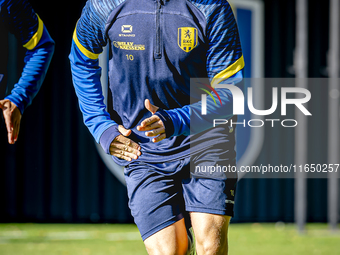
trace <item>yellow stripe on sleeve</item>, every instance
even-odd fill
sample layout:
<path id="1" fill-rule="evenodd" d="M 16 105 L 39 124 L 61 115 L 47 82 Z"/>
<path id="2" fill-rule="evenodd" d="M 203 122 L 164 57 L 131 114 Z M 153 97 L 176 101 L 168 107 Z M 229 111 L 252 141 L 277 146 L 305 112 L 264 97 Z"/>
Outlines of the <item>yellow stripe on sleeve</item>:
<path id="1" fill-rule="evenodd" d="M 245 65 L 243 55 L 238 59 L 238 60 L 224 70 L 214 76 L 211 83 L 213 87 L 219 83 L 229 78 L 234 75 L 238 72 L 243 69 Z"/>
<path id="2" fill-rule="evenodd" d="M 82 45 L 81 44 L 78 39 L 77 37 L 76 28 L 75 29 L 73 35 L 73 39 L 75 43 L 81 52 L 87 57 L 94 60 L 99 58 L 99 54 L 92 53 L 92 52 L 88 50 Z"/>
<path id="3" fill-rule="evenodd" d="M 43 26 L 44 26 L 42 21 L 38 15 L 37 14 L 38 22 L 38 29 L 37 31 L 28 42 L 24 45 L 22 46 L 29 50 L 31 50 L 35 48 L 39 42 L 42 36 L 43 32 Z"/>

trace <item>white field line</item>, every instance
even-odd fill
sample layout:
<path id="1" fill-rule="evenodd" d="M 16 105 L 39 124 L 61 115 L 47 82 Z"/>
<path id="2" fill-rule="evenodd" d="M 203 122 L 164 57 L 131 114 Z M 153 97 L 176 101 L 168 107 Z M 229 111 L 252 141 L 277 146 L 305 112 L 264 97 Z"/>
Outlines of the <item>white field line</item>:
<path id="1" fill-rule="evenodd" d="M 110 233 L 106 235 L 106 239 L 109 241 L 133 241 L 142 240 L 142 239 L 139 232 L 122 232 L 120 233 Z"/>
<path id="2" fill-rule="evenodd" d="M 6 239 L 4 240 L 11 239 L 23 239 L 27 238 L 28 235 L 26 231 L 15 230 L 13 231 L 1 231 L 0 234 L 0 239 L 2 240 Z"/>
<path id="3" fill-rule="evenodd" d="M 39 237 L 45 238 L 45 240 L 55 240 L 53 241 L 62 240 L 88 240 L 93 239 L 97 237 L 97 232 L 93 231 L 67 231 L 63 232 L 49 232 L 44 235 Z M 116 233 L 110 233 L 106 234 L 106 240 L 111 241 L 137 241 L 142 240 L 139 232 L 120 232 Z M 0 231 L 0 242 L 6 242 L 10 240 L 22 239 L 38 237 L 36 236 L 29 236 L 26 231 Z"/>
<path id="4" fill-rule="evenodd" d="M 51 240 L 82 240 L 91 239 L 95 236 L 95 232 L 87 231 L 69 231 L 65 232 L 51 232 L 46 234 L 46 239 Z"/>

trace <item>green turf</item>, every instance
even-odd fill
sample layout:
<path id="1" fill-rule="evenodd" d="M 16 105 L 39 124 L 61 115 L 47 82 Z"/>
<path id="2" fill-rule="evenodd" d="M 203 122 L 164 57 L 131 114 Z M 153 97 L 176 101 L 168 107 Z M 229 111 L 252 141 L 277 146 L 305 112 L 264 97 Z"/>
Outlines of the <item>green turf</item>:
<path id="1" fill-rule="evenodd" d="M 107 224 L 0 224 L 0 255 L 47 255 L 84 255 L 131 254 L 147 254 L 145 250 L 143 242 L 135 225 Z"/>
<path id="2" fill-rule="evenodd" d="M 121 255 L 130 254 L 146 254 L 144 246 L 137 229 L 134 225 L 110 224 L 0 224 L 0 254 L 3 255 L 70 255 L 96 255 L 117 254 Z M 295 226 L 291 224 L 255 224 L 231 224 L 229 234 L 230 255 L 257 254 L 265 255 L 298 254 L 304 255 L 323 254 L 332 255 L 340 254 L 340 233 L 330 233 L 326 224 L 307 224 L 307 233 L 304 235 L 297 235 Z"/>
<path id="3" fill-rule="evenodd" d="M 229 238 L 230 254 L 240 254 L 263 255 L 267 254 L 282 255 L 330 255 L 340 255 L 340 232 L 332 233 L 328 230 L 328 226 L 325 224 L 308 224 L 306 228 L 306 233 L 302 235 L 299 235 L 296 230 L 296 226 L 292 224 L 261 224 L 255 223 L 253 224 L 232 224 L 230 227 Z"/>

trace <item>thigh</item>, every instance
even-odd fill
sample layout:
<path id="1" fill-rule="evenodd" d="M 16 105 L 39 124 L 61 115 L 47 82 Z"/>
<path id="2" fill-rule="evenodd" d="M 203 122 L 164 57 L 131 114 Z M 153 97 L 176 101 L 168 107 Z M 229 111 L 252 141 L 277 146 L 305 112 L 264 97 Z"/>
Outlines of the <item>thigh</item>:
<path id="1" fill-rule="evenodd" d="M 172 225 L 183 218 L 184 204 L 181 181 L 176 174 L 172 175 L 165 175 L 156 171 L 152 164 L 136 163 L 125 168 L 125 176 L 127 185 L 130 209 L 135 222 L 141 234 L 143 240 Z M 176 163 L 172 166 L 176 168 Z"/>
<path id="2" fill-rule="evenodd" d="M 186 210 L 190 212 L 191 224 L 195 235 L 197 254 L 228 254 L 228 228 L 230 219 L 234 214 L 234 205 L 237 180 L 237 174 L 219 174 L 211 176 L 210 173 L 204 178 L 187 178 L 182 180 L 183 190 L 183 194 L 185 201 Z M 223 163 L 228 166 L 230 161 L 228 160 Z"/>
<path id="3" fill-rule="evenodd" d="M 144 242 L 149 255 L 157 255 L 157 254 L 161 255 L 186 254 L 188 248 L 188 244 L 187 233 L 185 226 L 184 219 L 181 219 L 173 224 L 159 231 L 145 239 Z"/>
<path id="4" fill-rule="evenodd" d="M 191 171 L 191 178 L 184 178 L 182 182 L 183 188 L 183 195 L 185 200 L 186 210 L 190 212 L 197 212 L 224 215 L 233 217 L 237 180 L 237 172 L 233 172 L 236 161 L 236 155 L 233 146 L 233 142 L 228 145 L 217 145 L 207 149 L 192 157 L 189 166 L 184 166 L 191 168 L 187 172 Z"/>

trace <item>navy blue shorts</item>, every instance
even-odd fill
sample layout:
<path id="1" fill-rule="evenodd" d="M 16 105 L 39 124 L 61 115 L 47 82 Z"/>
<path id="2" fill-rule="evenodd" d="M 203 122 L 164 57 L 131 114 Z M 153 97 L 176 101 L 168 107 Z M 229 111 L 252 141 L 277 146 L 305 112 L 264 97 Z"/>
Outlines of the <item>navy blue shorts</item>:
<path id="1" fill-rule="evenodd" d="M 125 167 L 125 176 L 127 185 L 130 209 L 135 222 L 141 234 L 143 240 L 164 228 L 176 222 L 184 217 L 189 212 L 198 212 L 215 214 L 233 216 L 234 201 L 237 179 L 237 174 L 235 173 L 232 178 L 194 178 L 190 177 L 190 158 L 175 161 L 156 164 L 151 164 L 140 162 L 134 162 Z M 226 163 L 231 164 L 228 159 Z M 223 161 L 218 164 L 222 165 Z"/>

